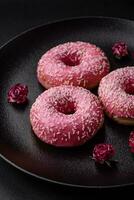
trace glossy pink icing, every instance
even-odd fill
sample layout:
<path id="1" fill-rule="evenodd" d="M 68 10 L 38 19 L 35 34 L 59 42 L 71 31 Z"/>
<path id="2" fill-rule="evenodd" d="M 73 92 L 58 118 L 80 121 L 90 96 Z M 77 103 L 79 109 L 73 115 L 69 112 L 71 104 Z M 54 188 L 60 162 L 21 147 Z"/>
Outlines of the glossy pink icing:
<path id="1" fill-rule="evenodd" d="M 103 122 L 103 112 L 102 107 L 97 97 L 86 89 L 80 87 L 68 86 L 57 86 L 59 87 L 54 87 L 47 90 L 40 95 L 32 106 L 30 113 L 30 119 L 33 130 L 37 136 L 39 138 L 43 141 L 47 143 L 51 144 L 55 146 L 61 146 L 65 147 L 76 146 L 80 145 L 84 143 L 92 137 L 93 137 L 98 130 L 101 126 Z M 73 110 L 73 114 L 66 114 L 72 112 Z"/>
<path id="2" fill-rule="evenodd" d="M 103 51 L 99 48 L 92 44 L 84 42 L 76 41 L 78 42 L 70 42 L 62 44 L 59 45 L 49 50 L 43 55 L 38 64 L 37 72 L 37 76 L 39 81 L 43 86 L 47 88 L 60 85 L 68 85 L 81 86 L 85 88 L 90 88 L 96 86 L 105 75 L 108 74 L 110 65 L 108 60 Z"/>
<path id="3" fill-rule="evenodd" d="M 101 80 L 99 87 L 99 97 L 104 106 L 105 109 L 109 114 L 112 117 L 129 118 L 134 119 L 134 74 L 134 67 L 132 66 L 129 67 L 121 68 L 111 72 Z"/>

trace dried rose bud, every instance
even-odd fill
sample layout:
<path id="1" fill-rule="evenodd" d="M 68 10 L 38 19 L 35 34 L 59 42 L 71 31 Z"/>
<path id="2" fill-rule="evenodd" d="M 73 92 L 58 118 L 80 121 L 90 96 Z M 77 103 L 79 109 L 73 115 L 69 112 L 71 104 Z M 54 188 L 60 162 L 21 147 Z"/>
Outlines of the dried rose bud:
<path id="1" fill-rule="evenodd" d="M 133 154 L 134 152 L 134 132 L 133 130 L 130 134 L 128 143 L 129 143 L 130 150 Z"/>
<path id="2" fill-rule="evenodd" d="M 102 164 L 106 163 L 108 164 L 108 163 L 114 155 L 115 153 L 115 151 L 112 145 L 110 144 L 99 144 L 95 145 L 95 146 L 93 150 L 93 156 L 92 158 L 96 161 L 94 162 Z"/>
<path id="3" fill-rule="evenodd" d="M 126 57 L 128 54 L 128 48 L 126 44 L 127 43 L 122 42 L 118 42 L 114 44 L 112 48 L 113 54 L 117 59 L 121 59 L 122 57 Z"/>
<path id="4" fill-rule="evenodd" d="M 28 87 L 26 85 L 18 83 L 18 84 L 13 85 L 9 90 L 8 92 L 8 96 L 7 98 L 9 103 L 24 104 L 27 100 L 28 91 Z"/>

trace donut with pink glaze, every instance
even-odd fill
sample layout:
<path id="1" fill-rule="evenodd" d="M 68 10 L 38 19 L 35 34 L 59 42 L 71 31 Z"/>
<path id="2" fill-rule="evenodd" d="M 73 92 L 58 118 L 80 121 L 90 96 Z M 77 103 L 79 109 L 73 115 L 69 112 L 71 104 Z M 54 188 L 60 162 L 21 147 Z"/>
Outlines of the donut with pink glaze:
<path id="1" fill-rule="evenodd" d="M 81 145 L 93 137 L 103 124 L 103 110 L 101 105 L 97 97 L 89 91 L 85 89 L 80 87 L 68 86 L 56 86 L 58 87 L 53 87 L 47 90 L 38 96 L 30 111 L 30 119 L 33 131 L 38 138 L 44 142 L 50 144 L 54 146 L 63 147 L 71 147 Z"/>
<path id="2" fill-rule="evenodd" d="M 113 71 L 103 78 L 100 83 L 98 93 L 99 93 L 99 97 L 104 107 L 106 112 L 110 117 L 118 122 L 118 123 L 128 125 L 134 125 L 134 66 L 129 66 L 127 67 L 121 68 L 114 71 Z"/>
<path id="3" fill-rule="evenodd" d="M 89 43 L 77 41 L 78 42 L 69 42 L 62 44 L 59 45 L 49 50 L 43 55 L 39 61 L 37 69 L 37 76 L 39 81 L 44 87 L 48 89 L 48 88 L 61 85 L 68 85 L 79 86 L 90 89 L 98 85 L 100 81 L 104 76 L 108 74 L 110 66 L 107 58 L 102 50 L 94 45 Z"/>

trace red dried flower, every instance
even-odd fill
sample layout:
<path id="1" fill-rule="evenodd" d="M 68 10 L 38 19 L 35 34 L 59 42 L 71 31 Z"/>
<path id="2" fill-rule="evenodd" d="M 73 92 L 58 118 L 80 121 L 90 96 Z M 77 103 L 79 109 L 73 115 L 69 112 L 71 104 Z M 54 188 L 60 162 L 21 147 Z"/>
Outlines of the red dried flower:
<path id="1" fill-rule="evenodd" d="M 108 161 L 114 156 L 115 152 L 115 151 L 112 145 L 110 144 L 99 144 L 95 145 L 95 146 L 93 150 L 93 158 L 95 161 L 96 162 L 102 164 L 103 164 Z"/>
<path id="2" fill-rule="evenodd" d="M 124 57 L 128 55 L 128 48 L 126 44 L 127 43 L 122 42 L 118 42 L 114 44 L 112 48 L 113 54 L 117 59 L 122 59 L 120 58 Z"/>
<path id="3" fill-rule="evenodd" d="M 28 89 L 28 87 L 26 85 L 18 83 L 18 84 L 13 85 L 9 90 L 8 92 L 8 96 L 7 98 L 9 103 L 23 104 L 24 103 L 27 101 Z"/>
<path id="4" fill-rule="evenodd" d="M 130 150 L 133 154 L 134 152 L 134 132 L 133 130 L 130 134 L 129 139 L 129 146 L 131 149 Z"/>

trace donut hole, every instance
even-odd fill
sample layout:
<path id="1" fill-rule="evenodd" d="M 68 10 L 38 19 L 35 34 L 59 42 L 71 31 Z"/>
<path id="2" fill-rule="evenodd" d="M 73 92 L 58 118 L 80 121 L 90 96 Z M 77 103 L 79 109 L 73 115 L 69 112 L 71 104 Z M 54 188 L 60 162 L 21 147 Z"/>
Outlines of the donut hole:
<path id="1" fill-rule="evenodd" d="M 76 107 L 74 102 L 69 101 L 65 101 L 63 104 L 63 102 L 59 102 L 57 106 L 56 107 L 57 111 L 66 115 L 74 114 L 76 111 Z"/>
<path id="2" fill-rule="evenodd" d="M 75 53 L 65 54 L 61 56 L 61 60 L 65 65 L 70 66 L 76 66 L 80 64 L 80 56 L 78 56 L 76 52 Z"/>
<path id="3" fill-rule="evenodd" d="M 125 92 L 130 95 L 134 95 L 134 83 L 128 83 L 130 84 L 126 84 L 125 88 Z"/>

